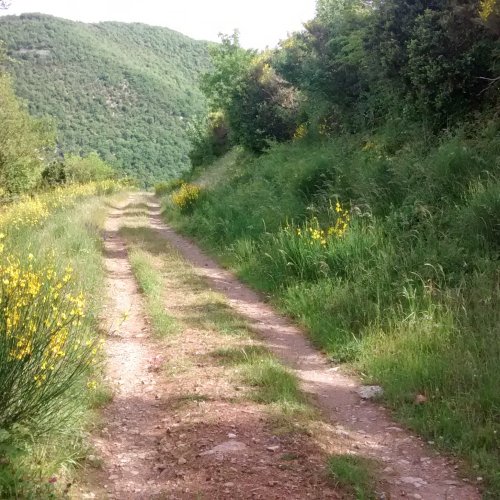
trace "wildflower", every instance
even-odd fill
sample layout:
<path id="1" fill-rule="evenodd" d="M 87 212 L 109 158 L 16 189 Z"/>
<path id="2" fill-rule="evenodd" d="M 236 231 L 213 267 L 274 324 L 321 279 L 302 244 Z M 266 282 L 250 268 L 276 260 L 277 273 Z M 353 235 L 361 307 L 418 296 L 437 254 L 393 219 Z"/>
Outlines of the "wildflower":
<path id="1" fill-rule="evenodd" d="M 187 211 L 191 209 L 200 196 L 201 192 L 201 188 L 194 184 L 183 183 L 178 190 L 174 192 L 171 196 L 172 203 L 176 206 L 182 211 Z"/>

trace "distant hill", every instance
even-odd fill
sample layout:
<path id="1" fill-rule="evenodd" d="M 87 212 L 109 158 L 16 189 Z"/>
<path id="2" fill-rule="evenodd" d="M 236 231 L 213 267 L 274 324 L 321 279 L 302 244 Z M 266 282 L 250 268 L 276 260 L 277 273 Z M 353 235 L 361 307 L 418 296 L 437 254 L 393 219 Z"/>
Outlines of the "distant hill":
<path id="1" fill-rule="evenodd" d="M 197 78 L 208 66 L 207 43 L 193 40 L 177 32 L 164 28 L 145 25 L 110 22 L 86 24 L 39 14 L 24 14 L 20 16 L 0 16 L 0 40 L 4 41 L 11 59 L 10 70 L 14 73 L 16 93 L 28 102 L 30 112 L 36 116 L 53 116 L 58 127 L 61 152 L 84 153 L 95 150 L 105 159 L 116 163 L 124 173 L 129 173 L 147 182 L 174 176 L 187 167 L 189 145 L 186 135 L 186 127 L 190 118 L 204 109 L 204 99 L 197 86 Z"/>

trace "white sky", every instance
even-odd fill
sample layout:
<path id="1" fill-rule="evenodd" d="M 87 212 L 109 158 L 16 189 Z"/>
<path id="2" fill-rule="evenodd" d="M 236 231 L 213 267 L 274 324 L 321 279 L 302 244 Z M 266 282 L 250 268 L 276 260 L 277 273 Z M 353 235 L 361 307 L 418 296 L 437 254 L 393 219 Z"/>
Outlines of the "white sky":
<path id="1" fill-rule="evenodd" d="M 168 27 L 181 32 L 193 38 L 198 39 L 217 41 L 219 32 L 229 34 L 238 28 L 240 32 L 240 43 L 247 48 L 257 48 L 274 47 L 280 39 L 286 38 L 287 34 L 301 29 L 303 23 L 313 18 L 315 10 L 315 0 L 131 0 L 11 0 L 11 7 L 6 11 L 0 11 L 0 15 L 17 14 L 32 12 L 39 12 L 69 19 L 87 22 L 110 21 L 137 22 Z"/>

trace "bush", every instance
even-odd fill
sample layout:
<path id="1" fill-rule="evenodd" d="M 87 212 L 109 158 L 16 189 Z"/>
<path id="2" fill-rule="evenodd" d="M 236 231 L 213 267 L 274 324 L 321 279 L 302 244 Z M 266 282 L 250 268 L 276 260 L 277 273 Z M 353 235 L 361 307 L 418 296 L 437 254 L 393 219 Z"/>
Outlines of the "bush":
<path id="1" fill-rule="evenodd" d="M 64 167 L 65 177 L 68 183 L 87 183 L 97 181 L 101 181 L 113 178 L 116 175 L 114 169 L 107 163 L 102 160 L 97 153 L 91 153 L 84 157 L 72 155 L 65 160 Z"/>
<path id="2" fill-rule="evenodd" d="M 181 187 L 184 182 L 182 179 L 173 179 L 173 180 L 156 183 L 154 187 L 156 196 L 163 196 L 170 193 L 175 190 Z"/>
<path id="3" fill-rule="evenodd" d="M 53 426 L 52 416 L 56 412 L 59 419 L 64 413 L 63 404 L 70 405 L 70 399 L 61 397 L 81 380 L 97 354 L 97 342 L 81 330 L 82 320 L 85 313 L 85 299 L 82 293 L 74 291 L 72 269 L 68 267 L 63 273 L 58 272 L 54 264 L 41 266 L 29 255 L 26 262 L 10 254 L 1 254 L 0 259 L 0 307 L 3 313 L 0 317 L 0 429 L 7 430 L 14 424 L 36 421 L 40 433 L 42 422 Z"/>
<path id="4" fill-rule="evenodd" d="M 184 183 L 180 188 L 171 195 L 171 199 L 173 204 L 183 213 L 187 213 L 191 211 L 194 207 L 200 196 L 201 192 L 201 188 L 197 185 L 193 184 Z"/>
<path id="5" fill-rule="evenodd" d="M 229 137 L 229 128 L 223 113 L 221 111 L 209 113 L 207 120 L 205 120 L 193 125 L 190 134 L 190 139 L 192 147 L 189 155 L 192 167 L 196 167 L 202 165 L 206 166 L 210 164 L 217 158 L 223 155 L 230 149 L 231 143 Z"/>

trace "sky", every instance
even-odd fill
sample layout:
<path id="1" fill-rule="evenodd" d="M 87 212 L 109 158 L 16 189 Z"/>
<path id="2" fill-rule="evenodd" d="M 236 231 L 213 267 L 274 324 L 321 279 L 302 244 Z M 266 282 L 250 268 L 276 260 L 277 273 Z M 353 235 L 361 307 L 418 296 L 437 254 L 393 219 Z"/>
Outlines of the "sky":
<path id="1" fill-rule="evenodd" d="M 267 46 L 274 47 L 280 39 L 286 38 L 287 34 L 301 29 L 303 23 L 313 18 L 316 0 L 95 0 L 10 0 L 12 6 L 6 11 L 0 11 L 0 15 L 39 12 L 69 19 L 87 22 L 110 21 L 137 22 L 168 27 L 196 39 L 217 41 L 219 33 L 230 34 L 237 28 L 240 33 L 240 42 L 243 47 L 263 49 Z"/>

